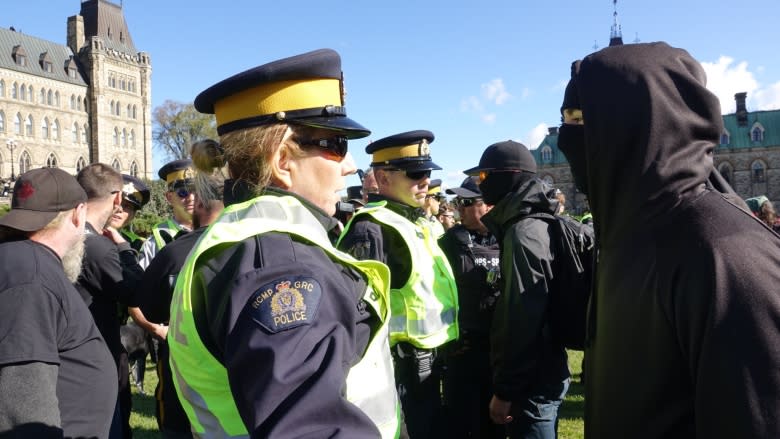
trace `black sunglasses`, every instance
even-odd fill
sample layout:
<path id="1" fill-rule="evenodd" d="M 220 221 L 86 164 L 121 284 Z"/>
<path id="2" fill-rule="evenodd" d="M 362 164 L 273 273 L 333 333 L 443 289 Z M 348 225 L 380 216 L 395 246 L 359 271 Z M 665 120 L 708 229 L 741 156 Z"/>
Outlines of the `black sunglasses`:
<path id="1" fill-rule="evenodd" d="M 411 180 L 416 181 L 421 180 L 425 178 L 430 178 L 432 170 L 412 170 L 392 169 L 389 170 L 394 171 L 404 172 L 407 178 Z"/>
<path id="2" fill-rule="evenodd" d="M 463 207 L 469 207 L 479 202 L 483 202 L 482 198 L 477 197 L 475 198 L 460 198 L 458 202 L 459 205 Z"/>
<path id="3" fill-rule="evenodd" d="M 336 136 L 328 138 L 312 139 L 296 138 L 295 142 L 302 146 L 311 146 L 319 148 L 338 157 L 339 159 L 343 159 L 346 155 L 348 151 L 348 139 L 344 136 Z"/>

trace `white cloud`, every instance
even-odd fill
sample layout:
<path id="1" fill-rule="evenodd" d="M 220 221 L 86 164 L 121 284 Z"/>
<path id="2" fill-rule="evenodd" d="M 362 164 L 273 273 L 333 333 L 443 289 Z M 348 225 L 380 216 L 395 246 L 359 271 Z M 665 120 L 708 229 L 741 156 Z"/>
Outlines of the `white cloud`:
<path id="1" fill-rule="evenodd" d="M 491 124 L 495 123 L 496 118 L 496 114 L 494 113 L 489 113 L 487 114 L 482 114 L 481 119 L 487 124 Z"/>
<path id="2" fill-rule="evenodd" d="M 766 86 L 762 85 L 755 77 L 754 73 L 750 70 L 747 61 L 736 62 L 732 57 L 722 56 L 715 63 L 705 62 L 702 65 L 707 74 L 707 88 L 718 96 L 723 114 L 736 112 L 735 94 L 741 92 L 747 92 L 747 107 L 748 111 L 780 109 L 780 81 Z M 765 69 L 762 65 L 755 68 L 756 73 L 761 74 Z"/>
<path id="3" fill-rule="evenodd" d="M 524 144 L 530 149 L 536 149 L 541 143 L 548 133 L 548 125 L 545 123 L 540 123 L 528 132 L 520 142 Z"/>
<path id="4" fill-rule="evenodd" d="M 476 96 L 470 96 L 461 101 L 461 112 L 475 112 L 480 113 L 484 111 L 484 107 L 480 101 Z"/>
<path id="5" fill-rule="evenodd" d="M 502 78 L 497 78 L 481 85 L 482 95 L 486 100 L 490 101 L 496 105 L 501 105 L 511 98 L 513 96 L 507 92 Z"/>

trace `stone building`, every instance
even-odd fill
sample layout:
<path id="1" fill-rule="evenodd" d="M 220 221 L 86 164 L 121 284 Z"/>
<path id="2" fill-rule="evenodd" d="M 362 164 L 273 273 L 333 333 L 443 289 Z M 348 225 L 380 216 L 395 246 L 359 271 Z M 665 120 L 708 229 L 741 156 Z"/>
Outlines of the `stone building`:
<path id="1" fill-rule="evenodd" d="M 123 14 L 122 7 L 106 0 L 82 0 L 79 15 L 68 17 L 66 45 L 44 40 L 11 28 L 0 30 L 0 178 L 4 179 L 38 167 L 53 166 L 74 174 L 89 163 L 103 162 L 122 172 L 145 178 L 152 178 L 151 63 L 148 53 L 136 51 Z"/>
<path id="2" fill-rule="evenodd" d="M 749 112 L 746 107 L 746 98 L 747 94 L 743 92 L 735 95 L 737 108 L 735 113 L 723 115 L 724 131 L 714 153 L 715 166 L 741 197 L 746 198 L 765 194 L 775 206 L 780 205 L 780 110 L 757 111 Z M 559 188 L 567 196 L 566 208 L 570 213 L 580 214 L 587 209 L 587 198 L 575 189 L 569 167 L 564 155 L 557 147 L 557 127 L 552 127 L 537 149 L 531 151 L 538 163 L 538 175 L 552 185 Z"/>

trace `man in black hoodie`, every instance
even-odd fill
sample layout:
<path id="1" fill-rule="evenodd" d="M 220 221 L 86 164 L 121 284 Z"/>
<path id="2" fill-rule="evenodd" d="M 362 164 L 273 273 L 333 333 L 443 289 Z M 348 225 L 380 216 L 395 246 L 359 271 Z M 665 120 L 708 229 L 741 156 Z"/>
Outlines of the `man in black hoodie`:
<path id="1" fill-rule="evenodd" d="M 712 155 L 723 129 L 719 99 L 705 88 L 705 74 L 700 64 L 683 50 L 660 43 L 608 47 L 585 58 L 574 71 L 563 105 L 564 124 L 559 132 L 558 145 L 566 155 L 580 190 L 588 195 L 600 250 L 588 327 L 585 435 L 594 438 L 648 437 L 780 438 L 780 347 L 778 339 L 780 316 L 780 239 L 734 201 L 733 193 L 725 186 L 717 187 Z"/>
<path id="2" fill-rule="evenodd" d="M 490 145 L 484 152 L 477 167 L 464 171 L 468 175 L 479 175 L 481 192 L 485 203 L 494 205 L 493 209 L 482 217 L 482 221 L 500 243 L 500 264 L 503 288 L 494 311 L 491 341 L 491 360 L 493 368 L 494 394 L 490 404 L 491 419 L 498 424 L 505 424 L 510 438 L 539 438 L 552 439 L 557 437 L 557 413 L 570 381 L 566 352 L 563 346 L 552 338 L 547 317 L 547 308 L 553 277 L 553 255 L 550 223 L 541 219 L 524 217 L 533 213 L 554 214 L 558 209 L 558 199 L 547 196 L 551 188 L 536 176 L 536 164 L 534 158 L 523 144 L 511 140 Z"/>

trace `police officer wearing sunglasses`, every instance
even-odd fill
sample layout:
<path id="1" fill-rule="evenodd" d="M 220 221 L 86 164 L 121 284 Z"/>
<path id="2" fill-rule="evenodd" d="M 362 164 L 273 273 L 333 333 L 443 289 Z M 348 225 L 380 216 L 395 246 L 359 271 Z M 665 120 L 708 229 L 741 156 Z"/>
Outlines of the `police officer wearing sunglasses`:
<path id="1" fill-rule="evenodd" d="M 442 169 L 431 160 L 429 144 L 435 139 L 431 131 L 417 130 L 386 137 L 368 145 L 366 152 L 373 155 L 371 164 L 379 187 L 379 194 L 369 194 L 368 204 L 357 212 L 345 229 L 338 246 L 359 259 L 370 259 L 384 262 L 389 266 L 392 274 L 390 296 L 392 311 L 390 327 L 390 341 L 396 369 L 396 379 L 409 437 L 414 438 L 431 437 L 440 409 L 440 374 L 437 349 L 458 337 L 457 308 L 457 292 L 452 270 L 436 241 L 438 235 L 424 215 L 423 207 L 428 191 L 431 171 Z"/>
<path id="2" fill-rule="evenodd" d="M 154 257 L 166 244 L 171 242 L 179 233 L 192 231 L 192 218 L 194 207 L 194 196 L 192 192 L 194 172 L 191 159 L 180 159 L 165 164 L 158 172 L 159 177 L 166 182 L 167 188 L 165 197 L 173 212 L 173 217 L 155 225 L 152 229 L 151 237 L 142 245 L 139 264 L 145 269 Z"/>
<path id="3" fill-rule="evenodd" d="M 333 217 L 347 175 L 357 172 L 346 141 L 366 137 L 371 132 L 347 116 L 343 98 L 341 59 L 334 50 L 323 49 L 267 63 L 235 75 L 208 88 L 195 98 L 196 110 L 215 115 L 222 148 L 209 160 L 193 159 L 199 172 L 226 166 L 229 176 L 224 189 L 225 210 L 198 239 L 177 277 L 171 305 L 168 339 L 173 379 L 195 437 L 296 438 L 300 437 L 393 438 L 400 432 L 400 409 L 394 382 L 388 340 L 389 310 L 389 269 L 377 261 L 359 261 L 333 247 L 328 233 L 338 223 Z"/>

